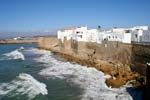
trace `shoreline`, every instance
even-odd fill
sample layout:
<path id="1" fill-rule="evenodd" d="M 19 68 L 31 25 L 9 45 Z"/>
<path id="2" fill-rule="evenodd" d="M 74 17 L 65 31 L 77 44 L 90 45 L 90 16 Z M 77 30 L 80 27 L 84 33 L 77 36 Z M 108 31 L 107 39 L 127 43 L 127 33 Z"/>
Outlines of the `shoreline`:
<path id="1" fill-rule="evenodd" d="M 80 52 L 76 53 L 76 50 L 74 50 L 71 48 L 65 47 L 61 47 L 63 46 L 59 44 L 59 40 L 55 37 L 39 37 L 41 38 L 36 38 L 30 41 L 28 40 L 12 40 L 4 41 L 0 40 L 0 44 L 17 44 L 24 43 L 28 44 L 33 43 L 37 43 L 38 45 L 38 47 L 37 48 L 45 50 L 49 50 L 50 51 L 56 55 L 57 55 L 65 59 L 70 62 L 79 64 L 85 66 L 89 67 L 93 67 L 100 71 L 105 72 L 103 73 L 108 74 L 112 77 L 108 79 L 107 78 L 106 83 L 107 85 L 112 87 L 114 88 L 118 88 L 124 85 L 128 82 L 132 80 L 131 84 L 133 84 L 133 86 L 141 86 L 140 80 L 141 76 L 139 73 L 132 71 L 130 66 L 125 64 L 119 63 L 121 62 L 114 61 L 114 62 L 101 59 L 96 58 L 95 55 L 97 56 L 98 54 L 93 55 L 89 53 L 93 52 L 92 50 L 86 49 L 85 50 L 84 52 Z M 68 45 L 70 42 L 71 41 L 67 42 L 63 45 Z M 86 48 L 84 46 L 83 45 L 82 49 Z M 94 45 L 90 45 L 88 46 L 92 46 Z"/>
<path id="2" fill-rule="evenodd" d="M 75 54 L 71 52 L 70 53 L 66 52 L 59 51 L 58 48 L 52 47 L 50 48 L 38 47 L 38 49 L 46 50 L 50 51 L 54 54 L 59 56 L 70 62 L 80 64 L 78 65 L 82 65 L 84 66 L 96 68 L 97 70 L 101 71 L 105 74 L 108 74 L 112 77 L 108 79 L 107 78 L 106 83 L 107 85 L 112 87 L 113 88 L 118 88 L 124 85 L 128 82 L 132 80 L 134 80 L 134 81 L 130 83 L 134 86 L 140 86 L 140 85 L 139 81 L 135 80 L 141 77 L 140 76 L 138 73 L 132 72 L 129 68 L 128 70 L 121 67 L 117 68 L 119 69 L 114 69 L 114 65 L 111 63 L 106 62 L 104 61 L 89 59 L 84 59 L 80 57 L 81 56 Z"/>

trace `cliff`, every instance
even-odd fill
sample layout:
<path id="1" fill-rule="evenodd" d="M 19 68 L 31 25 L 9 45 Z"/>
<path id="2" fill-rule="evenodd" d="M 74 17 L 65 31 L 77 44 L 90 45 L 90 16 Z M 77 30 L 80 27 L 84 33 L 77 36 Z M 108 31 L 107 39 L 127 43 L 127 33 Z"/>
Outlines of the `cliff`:
<path id="1" fill-rule="evenodd" d="M 138 65 L 143 65 L 146 63 L 141 61 L 144 60 L 145 59 L 139 60 L 135 60 L 135 55 L 139 52 L 139 55 L 142 51 L 144 55 L 145 55 L 144 51 L 139 50 L 136 54 L 134 53 L 133 53 L 138 46 L 135 47 L 135 45 L 124 44 L 117 42 L 106 42 L 106 41 L 101 44 L 91 43 L 84 42 L 70 41 L 65 40 L 64 43 L 57 39 L 52 37 L 49 37 L 45 38 L 40 38 L 39 41 L 39 48 L 49 50 L 58 55 L 59 55 L 69 61 L 90 67 L 94 67 L 99 70 L 102 71 L 107 74 L 109 74 L 113 77 L 106 81 L 107 85 L 109 85 L 113 87 L 119 87 L 121 86 L 130 80 L 135 80 L 131 83 L 137 86 L 144 83 L 140 81 L 144 76 L 141 75 L 141 73 L 136 73 L 139 72 L 134 69 L 136 68 L 138 69 L 142 67 L 140 66 L 136 67 L 136 63 L 141 63 Z M 147 50 L 149 47 L 146 49 Z M 145 71 L 144 69 L 143 72 Z M 134 57 L 134 61 L 133 59 Z"/>
<path id="2" fill-rule="evenodd" d="M 145 79 L 146 65 L 146 63 L 150 61 L 150 46 L 146 45 L 130 44 L 125 44 L 117 42 L 111 42 L 105 41 L 101 44 L 98 44 L 89 42 L 79 42 L 71 40 L 68 41 L 66 40 L 63 42 L 59 40 L 55 37 L 41 37 L 31 40 L 0 40 L 0 44 L 5 44 L 9 43 L 13 44 L 22 43 L 38 43 L 38 48 L 43 49 L 49 50 L 54 53 L 64 58 L 69 61 L 90 67 L 94 67 L 99 70 L 103 72 L 112 76 L 112 78 L 111 78 L 106 81 L 107 85 L 109 85 L 113 87 L 119 87 L 121 86 L 130 80 L 135 80 L 131 83 L 138 86 L 145 83 L 145 81 L 140 81 L 144 79 Z"/>

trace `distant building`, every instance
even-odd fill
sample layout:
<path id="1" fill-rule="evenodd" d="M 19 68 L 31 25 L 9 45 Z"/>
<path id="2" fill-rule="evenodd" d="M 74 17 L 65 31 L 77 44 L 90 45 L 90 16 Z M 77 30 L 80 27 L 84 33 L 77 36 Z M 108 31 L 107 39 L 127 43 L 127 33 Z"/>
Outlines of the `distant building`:
<path id="1" fill-rule="evenodd" d="M 150 27 L 148 26 L 137 26 L 130 29 L 133 31 L 136 30 L 150 30 Z"/>
<path id="2" fill-rule="evenodd" d="M 146 42 L 145 43 L 149 42 L 150 44 L 150 29 L 148 30 L 144 30 L 143 33 L 142 42 Z"/>
<path id="3" fill-rule="evenodd" d="M 110 41 L 116 41 L 124 43 L 141 42 L 139 43 L 146 42 L 150 42 L 150 27 L 146 26 L 136 26 L 138 27 L 128 28 L 113 28 L 109 30 L 105 31 L 103 31 L 96 29 L 89 29 L 86 27 L 76 27 L 78 28 L 72 27 L 64 29 L 58 31 L 57 34 L 58 39 L 60 39 L 63 43 L 64 39 L 70 40 L 71 39 L 77 41 L 89 42 L 93 42 L 100 43 L 105 40 Z"/>
<path id="4" fill-rule="evenodd" d="M 82 41 L 87 42 L 88 40 L 88 32 L 87 27 L 79 27 L 75 29 L 73 35 L 74 33 L 73 38 L 74 39 L 76 39 L 78 41 Z"/>
<path id="5" fill-rule="evenodd" d="M 150 28 L 147 26 L 140 26 L 132 28 L 133 32 L 132 30 L 132 42 L 142 43 L 145 42 L 150 42 Z"/>
<path id="6" fill-rule="evenodd" d="M 75 27 L 70 27 L 68 28 L 59 30 L 57 33 L 57 38 L 61 40 L 63 43 L 64 41 L 64 39 L 70 40 L 72 37 L 72 35 L 75 29 Z"/>

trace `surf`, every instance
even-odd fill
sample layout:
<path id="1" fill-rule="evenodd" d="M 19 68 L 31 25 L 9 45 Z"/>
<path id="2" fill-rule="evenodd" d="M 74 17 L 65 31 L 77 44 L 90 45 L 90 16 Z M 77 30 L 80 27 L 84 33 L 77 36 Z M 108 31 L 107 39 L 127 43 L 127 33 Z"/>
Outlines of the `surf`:
<path id="1" fill-rule="evenodd" d="M 27 95 L 28 99 L 29 100 L 33 99 L 35 97 L 40 94 L 43 95 L 47 95 L 48 93 L 48 89 L 47 91 L 46 86 L 45 84 L 38 81 L 32 76 L 29 74 L 25 73 L 21 73 L 16 77 L 17 78 L 11 81 L 12 82 L 4 83 L 0 83 L 0 98 L 7 97 L 13 97 L 22 95 L 24 95 L 22 96 Z"/>
<path id="2" fill-rule="evenodd" d="M 0 58 L 1 62 L 3 60 L 9 60 L 16 59 L 25 60 L 25 56 L 23 55 L 22 50 L 24 50 L 24 47 L 20 47 L 20 48 L 7 53 L 1 55 L 3 56 Z"/>
<path id="3" fill-rule="evenodd" d="M 110 77 L 109 75 L 106 75 L 102 72 L 97 70 L 97 69 L 79 65 L 77 64 L 73 64 L 69 62 L 58 61 L 58 60 L 54 58 L 51 52 L 43 50 L 39 50 L 39 52 L 41 55 L 43 51 L 43 55 L 37 59 L 35 60 L 38 62 L 44 62 L 46 68 L 40 71 L 39 74 L 47 78 L 48 79 L 55 79 L 55 78 L 63 80 L 71 84 L 75 84 L 79 86 L 80 88 L 84 90 L 83 94 L 80 96 L 82 100 L 120 100 L 132 100 L 132 98 L 128 93 L 125 86 L 118 89 L 116 88 L 112 88 L 107 86 L 105 82 L 107 78 L 111 78 Z"/>

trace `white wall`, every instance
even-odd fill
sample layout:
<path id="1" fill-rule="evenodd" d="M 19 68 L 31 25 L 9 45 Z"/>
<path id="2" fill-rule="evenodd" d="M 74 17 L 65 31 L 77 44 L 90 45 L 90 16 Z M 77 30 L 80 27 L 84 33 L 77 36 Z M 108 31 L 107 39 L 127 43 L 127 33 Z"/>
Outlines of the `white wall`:
<path id="1" fill-rule="evenodd" d="M 77 41 L 87 41 L 87 27 L 78 27 L 80 28 L 76 28 L 74 31 L 74 34 L 76 34 L 76 37 Z"/>
<path id="2" fill-rule="evenodd" d="M 123 42 L 124 43 L 131 43 L 131 33 L 125 33 L 123 39 L 122 43 Z"/>
<path id="3" fill-rule="evenodd" d="M 64 41 L 64 37 L 65 31 L 60 31 L 60 29 L 57 33 L 57 38 L 61 40 L 63 43 Z"/>
<path id="4" fill-rule="evenodd" d="M 88 30 L 86 38 L 87 38 L 87 41 L 92 42 L 96 42 L 96 41 L 98 37 L 98 30 L 96 29 L 91 29 L 89 30 Z"/>
<path id="5" fill-rule="evenodd" d="M 109 41 L 117 41 L 125 43 L 131 43 L 131 41 L 136 42 L 150 42 L 150 30 L 147 29 L 150 28 L 150 27 L 146 26 L 137 26 L 139 27 L 127 28 L 120 28 L 114 29 L 107 31 L 100 31 L 100 32 L 96 29 L 89 29 L 88 31 L 87 27 L 79 27 L 75 29 L 73 29 L 61 30 L 57 32 L 57 38 L 62 40 L 62 43 L 66 37 L 67 40 L 70 40 L 72 38 L 74 40 L 88 42 L 93 42 L 100 43 L 105 39 L 107 39 Z M 126 33 L 124 32 L 128 29 L 129 30 L 131 29 L 132 30 L 131 33 Z"/>
<path id="6" fill-rule="evenodd" d="M 108 41 L 120 41 L 121 42 L 123 38 L 123 33 L 116 33 L 112 32 L 108 34 L 107 37 Z"/>
<path id="7" fill-rule="evenodd" d="M 137 26 L 130 29 L 134 30 L 132 31 L 137 30 L 148 30 L 149 28 L 149 26 Z"/>
<path id="8" fill-rule="evenodd" d="M 150 42 L 150 30 L 147 30 L 143 31 L 142 43 L 143 42 Z"/>
<path id="9" fill-rule="evenodd" d="M 142 42 L 143 30 L 136 30 L 132 31 L 132 41 L 135 42 Z"/>
<path id="10" fill-rule="evenodd" d="M 127 28 L 114 28 L 113 27 L 112 32 L 121 33 L 125 33 L 125 30 L 127 30 Z"/>
<path id="11" fill-rule="evenodd" d="M 70 40 L 72 36 L 73 30 L 59 30 L 57 33 L 57 37 L 59 40 L 60 38 L 63 43 L 65 38 L 68 40 Z"/>

